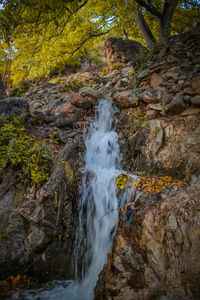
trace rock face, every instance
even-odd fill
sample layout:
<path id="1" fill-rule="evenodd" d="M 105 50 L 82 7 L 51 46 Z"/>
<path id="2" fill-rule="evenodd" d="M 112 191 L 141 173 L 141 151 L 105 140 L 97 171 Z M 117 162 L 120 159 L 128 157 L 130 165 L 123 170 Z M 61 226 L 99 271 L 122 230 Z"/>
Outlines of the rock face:
<path id="1" fill-rule="evenodd" d="M 194 176 L 190 184 L 178 190 L 177 188 L 168 189 L 158 195 L 144 196 L 140 196 L 136 204 L 134 219 L 130 228 L 126 230 L 125 235 L 122 235 L 120 226 L 115 242 L 112 253 L 108 256 L 108 262 L 101 274 L 95 291 L 96 295 L 95 299 L 126 299 L 130 300 L 135 299 L 198 299 L 200 289 L 199 280 L 199 250 L 200 242 L 199 235 L 200 231 L 199 227 L 200 213 L 196 208 L 199 204 L 199 196 L 198 196 L 200 177 Z"/>
<path id="2" fill-rule="evenodd" d="M 200 110 L 199 103 L 200 39 L 198 34 L 190 36 L 183 35 L 174 38 L 167 48 L 152 56 L 139 74 L 134 74 L 129 67 L 109 73 L 103 77 L 99 75 L 84 73 L 85 79 L 93 80 L 91 86 L 85 86 L 72 91 L 68 90 L 68 84 L 56 84 L 44 83 L 29 90 L 26 95 L 26 101 L 22 98 L 9 98 L 0 100 L 0 111 L 12 118 L 15 113 L 26 114 L 30 111 L 29 120 L 33 135 L 46 139 L 54 132 L 59 145 L 59 152 L 54 161 L 49 180 L 37 189 L 34 185 L 26 187 L 23 191 L 18 191 L 16 183 L 16 171 L 10 165 L 5 169 L 0 182 L 0 279 L 4 279 L 11 275 L 24 274 L 31 275 L 40 281 L 55 279 L 72 279 L 74 275 L 72 258 L 75 236 L 75 227 L 78 213 L 77 202 L 79 196 L 80 170 L 85 149 L 82 129 L 96 102 L 102 98 L 113 99 L 119 109 L 115 120 L 121 152 L 123 156 L 122 168 L 139 176 L 152 176 L 156 180 L 165 176 L 181 180 L 181 185 L 169 185 L 156 192 L 138 194 L 133 218 L 129 227 L 125 224 L 125 232 L 121 232 L 123 215 L 119 216 L 119 225 L 112 251 L 108 256 L 108 261 L 101 273 L 95 291 L 95 299 L 157 300 L 198 299 L 200 294 L 200 252 L 200 197 Z M 137 54 L 141 47 L 133 42 L 121 48 L 117 47 L 125 42 L 121 39 L 111 39 L 107 41 L 108 47 L 105 52 L 108 62 L 119 61 L 135 60 L 131 47 L 135 45 Z M 68 164 L 71 166 L 74 176 L 70 180 Z M 129 49 L 125 54 L 125 48 Z"/>
<path id="3" fill-rule="evenodd" d="M 198 208 L 200 204 L 200 120 L 199 99 L 199 52 L 200 40 L 199 35 L 176 37 L 168 48 L 150 58 L 143 70 L 139 74 L 128 77 L 130 84 L 121 91 L 115 85 L 114 100 L 120 111 L 118 115 L 117 130 L 119 137 L 120 148 L 123 155 L 123 168 L 141 176 L 148 175 L 157 178 L 168 176 L 183 181 L 180 186 L 168 186 L 156 193 L 140 194 L 136 202 L 134 215 L 129 227 L 125 225 L 125 233 L 122 232 L 122 223 L 123 215 L 120 216 L 118 230 L 112 251 L 108 256 L 108 261 L 101 273 L 95 291 L 95 300 L 108 299 L 125 299 L 129 300 L 138 299 L 142 300 L 153 299 L 198 299 L 200 294 L 200 286 L 199 282 L 200 270 L 199 262 L 200 258 L 199 248 L 200 244 L 200 213 Z M 132 97 L 130 106 L 129 93 Z"/>
<path id="4" fill-rule="evenodd" d="M 106 59 L 108 64 L 115 62 L 121 62 L 125 63 L 130 62 L 134 65 L 138 60 L 139 59 L 138 54 L 141 49 L 144 48 L 141 44 L 135 41 L 129 40 L 124 40 L 121 38 L 110 38 L 105 42 L 104 49 L 104 53 L 103 51 L 104 56 Z"/>

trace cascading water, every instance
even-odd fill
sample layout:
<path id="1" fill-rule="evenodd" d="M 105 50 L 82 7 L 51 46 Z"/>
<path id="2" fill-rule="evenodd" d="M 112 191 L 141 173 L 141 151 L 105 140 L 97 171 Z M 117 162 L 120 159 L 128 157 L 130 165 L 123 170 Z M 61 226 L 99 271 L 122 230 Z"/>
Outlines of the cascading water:
<path id="1" fill-rule="evenodd" d="M 113 129 L 113 115 L 116 111 L 111 101 L 103 100 L 99 102 L 97 114 L 95 120 L 91 125 L 90 134 L 86 141 L 86 152 L 85 159 L 86 165 L 84 171 L 82 189 L 82 195 L 81 202 L 79 206 L 79 225 L 77 231 L 75 253 L 74 253 L 76 269 L 76 281 L 56 282 L 57 287 L 48 291 L 41 290 L 37 293 L 25 292 L 21 298 L 17 298 L 17 294 L 11 298 L 14 299 L 38 299 L 82 300 L 92 300 L 94 296 L 93 291 L 97 281 L 99 274 L 107 260 L 107 254 L 111 249 L 113 239 L 117 225 L 118 215 L 117 211 L 118 203 L 116 196 L 116 190 L 115 179 L 122 172 L 119 169 L 120 161 L 120 157 L 117 133 Z M 83 252 L 83 248 L 85 252 L 81 264 L 81 271 L 79 271 L 78 262 L 81 257 L 80 253 Z M 99 220 L 104 214 L 112 209 L 112 214 L 106 215 L 100 222 Z"/>
<path id="2" fill-rule="evenodd" d="M 103 266 L 106 262 L 107 254 L 111 249 L 113 238 L 117 223 L 117 212 L 118 202 L 116 196 L 115 178 L 119 175 L 120 171 L 119 172 L 120 157 L 117 133 L 112 130 L 113 119 L 112 116 L 115 111 L 110 101 L 103 100 L 99 103 L 98 110 L 98 115 L 90 131 L 90 136 L 86 142 L 86 150 L 87 148 L 85 159 L 86 165 L 85 169 L 88 174 L 83 177 L 83 192 L 82 201 L 80 206 L 79 229 L 77 232 L 77 239 L 79 239 L 79 243 L 77 243 L 77 254 L 78 254 L 81 242 L 83 237 L 84 248 L 87 249 L 82 264 L 82 273 L 83 279 L 80 285 L 80 289 L 82 297 L 87 300 L 93 298 L 93 289 L 97 281 L 99 272 L 102 270 Z M 105 216 L 103 221 L 99 222 L 99 220 L 108 210 L 113 210 L 112 216 Z M 87 211 L 86 218 L 83 217 L 84 211 Z M 88 176 L 92 178 L 87 185 Z M 86 229 L 86 233 L 82 232 L 84 227 Z"/>

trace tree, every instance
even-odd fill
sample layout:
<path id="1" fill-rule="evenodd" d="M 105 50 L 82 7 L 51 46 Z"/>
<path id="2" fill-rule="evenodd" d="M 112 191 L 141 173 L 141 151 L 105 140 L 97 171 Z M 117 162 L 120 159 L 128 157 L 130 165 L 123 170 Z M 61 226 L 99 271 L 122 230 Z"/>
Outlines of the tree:
<path id="1" fill-rule="evenodd" d="M 13 50 L 13 57 L 12 72 L 16 84 L 24 78 L 34 78 L 38 76 L 46 76 L 53 71 L 61 71 L 64 65 L 73 65 L 88 53 L 98 53 L 98 50 L 105 39 L 109 36 L 119 37 L 124 36 L 141 42 L 149 46 L 157 42 L 157 40 L 166 41 L 169 37 L 171 33 L 182 32 L 198 20 L 200 8 L 199 1 L 189 0 L 107 0 L 102 1 L 96 0 L 16 0 L 1 0 L 3 8 L 0 13 L 0 17 L 1 39 L 5 41 L 10 40 L 10 46 Z"/>

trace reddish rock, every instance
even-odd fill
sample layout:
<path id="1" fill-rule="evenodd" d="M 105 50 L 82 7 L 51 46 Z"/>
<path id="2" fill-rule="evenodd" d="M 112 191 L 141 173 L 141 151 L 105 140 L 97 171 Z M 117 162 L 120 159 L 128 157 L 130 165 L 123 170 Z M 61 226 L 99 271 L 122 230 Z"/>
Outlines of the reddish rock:
<path id="1" fill-rule="evenodd" d="M 149 104 L 152 103 L 167 103 L 171 102 L 172 98 L 166 91 L 165 88 L 155 88 L 153 89 L 149 89 L 144 92 L 141 94 L 140 95 L 140 99 L 144 101 L 144 102 Z"/>
<path id="2" fill-rule="evenodd" d="M 69 94 L 69 99 L 70 103 L 79 108 L 87 109 L 91 107 L 93 103 L 89 98 L 85 98 L 83 97 L 78 93 L 71 91 Z"/>
<path id="3" fill-rule="evenodd" d="M 193 78 L 192 77 L 191 84 L 192 88 L 195 90 L 196 90 L 200 89 L 200 75 L 197 76 Z"/>
<path id="4" fill-rule="evenodd" d="M 133 89 L 129 89 L 131 90 L 121 91 L 123 92 L 117 92 L 114 96 L 114 100 L 118 107 L 119 106 L 121 108 L 126 108 L 133 107 L 137 106 L 137 98 L 133 93 Z"/>
<path id="5" fill-rule="evenodd" d="M 163 80 L 161 76 L 156 73 L 153 73 L 152 77 L 151 78 L 150 84 L 152 88 L 156 88 L 161 86 L 163 82 Z"/>
<path id="6" fill-rule="evenodd" d="M 198 95 L 192 98 L 191 99 L 191 103 L 195 106 L 200 106 L 200 95 Z"/>
<path id="7" fill-rule="evenodd" d="M 158 111 L 154 110 L 147 110 L 146 112 L 146 116 L 148 120 L 154 119 L 160 116 L 160 113 Z"/>
<path id="8" fill-rule="evenodd" d="M 77 108 L 69 102 L 67 102 L 61 105 L 56 109 L 55 113 L 60 113 L 62 112 L 70 114 L 74 114 L 77 110 Z"/>

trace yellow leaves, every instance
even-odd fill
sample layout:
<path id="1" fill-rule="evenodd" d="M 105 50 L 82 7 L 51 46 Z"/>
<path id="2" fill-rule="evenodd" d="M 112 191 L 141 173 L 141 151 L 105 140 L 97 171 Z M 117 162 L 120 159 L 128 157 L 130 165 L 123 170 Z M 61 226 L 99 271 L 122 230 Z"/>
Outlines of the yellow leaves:
<path id="1" fill-rule="evenodd" d="M 164 164 L 164 167 L 167 168 L 179 167 L 183 161 L 181 160 L 177 162 L 174 162 L 170 161 Z"/>
<path id="2" fill-rule="evenodd" d="M 130 177 L 126 174 L 120 174 L 116 179 L 117 190 L 125 188 L 127 182 L 129 178 Z"/>
<path id="3" fill-rule="evenodd" d="M 143 192 L 144 194 L 149 193 L 159 193 L 163 188 L 164 190 L 167 186 L 174 185 L 181 185 L 182 183 L 182 181 L 173 179 L 173 178 L 169 176 L 157 177 L 151 177 L 147 175 L 139 179 L 136 184 L 137 188 Z"/>

